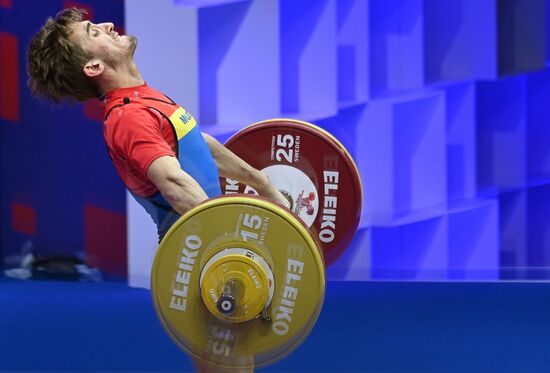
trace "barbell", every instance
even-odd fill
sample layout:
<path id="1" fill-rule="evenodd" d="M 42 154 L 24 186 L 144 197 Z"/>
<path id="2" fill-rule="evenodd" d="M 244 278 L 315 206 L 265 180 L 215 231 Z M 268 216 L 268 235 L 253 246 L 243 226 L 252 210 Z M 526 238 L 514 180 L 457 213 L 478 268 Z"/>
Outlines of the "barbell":
<path id="1" fill-rule="evenodd" d="M 285 357 L 298 347 L 310 333 L 321 311 L 325 292 L 325 266 L 335 261 L 350 243 L 359 222 L 362 199 L 362 187 L 357 169 L 347 150 L 329 133 L 308 123 L 287 119 L 275 119 L 251 125 L 230 138 L 225 145 L 254 167 L 267 173 L 272 182 L 290 202 L 290 210 L 258 196 L 255 190 L 234 180 L 226 179 L 220 180 L 225 195 L 208 200 L 186 213 L 172 226 L 159 245 L 152 268 L 151 289 L 156 312 L 162 325 L 175 344 L 199 362 L 220 368 L 241 369 L 267 366 Z"/>

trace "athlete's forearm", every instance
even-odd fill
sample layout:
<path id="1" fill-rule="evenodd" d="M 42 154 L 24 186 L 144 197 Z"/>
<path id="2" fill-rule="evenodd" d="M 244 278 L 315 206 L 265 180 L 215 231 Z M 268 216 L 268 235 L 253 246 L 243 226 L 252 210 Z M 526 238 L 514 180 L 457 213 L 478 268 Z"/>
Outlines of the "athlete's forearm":
<path id="1" fill-rule="evenodd" d="M 265 173 L 254 168 L 232 152 L 212 137 L 203 133 L 203 135 L 212 153 L 218 168 L 219 176 L 234 179 L 255 189 L 261 195 L 275 202 L 288 208 L 292 205 L 271 182 Z"/>
<path id="2" fill-rule="evenodd" d="M 195 185 L 184 180 L 178 179 L 173 179 L 167 181 L 163 187 L 158 189 L 167 201 L 176 211 L 182 215 L 208 198 L 208 197 L 200 187 L 199 188 Z"/>
<path id="3" fill-rule="evenodd" d="M 267 175 L 252 167 L 246 162 L 232 152 L 210 135 L 203 133 L 203 136 L 206 141 L 215 160 L 220 177 L 235 179 L 244 184 L 248 185 L 257 190 L 263 190 L 269 187 L 270 183 Z"/>
<path id="4" fill-rule="evenodd" d="M 182 170 L 177 159 L 173 157 L 166 156 L 161 157 L 154 161 L 149 167 L 147 174 L 149 178 L 155 185 L 166 200 L 179 214 L 184 214 L 191 209 L 208 198 L 205 192 L 193 178 Z"/>

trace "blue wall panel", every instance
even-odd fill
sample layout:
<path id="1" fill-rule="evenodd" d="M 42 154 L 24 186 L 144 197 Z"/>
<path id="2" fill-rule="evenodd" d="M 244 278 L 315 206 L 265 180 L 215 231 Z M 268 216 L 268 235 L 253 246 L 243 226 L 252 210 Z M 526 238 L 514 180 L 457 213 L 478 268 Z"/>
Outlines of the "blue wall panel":
<path id="1" fill-rule="evenodd" d="M 527 106 L 527 149 L 528 167 L 527 172 L 530 183 L 544 182 L 550 178 L 550 132 L 548 126 L 550 122 L 550 70 L 543 70 L 543 71 L 530 74 L 527 75 L 527 90 L 526 94 Z"/>
<path id="2" fill-rule="evenodd" d="M 477 171 L 479 188 L 495 187 L 500 188 L 516 188 L 523 187 L 526 182 L 527 155 L 526 142 L 526 127 L 525 76 L 515 76 L 492 82 L 479 82 L 477 88 L 477 134 L 478 166 Z"/>
<path id="3" fill-rule="evenodd" d="M 528 271 L 527 218 L 527 194 L 525 190 L 521 190 L 503 193 L 499 197 L 500 214 L 499 221 L 500 239 L 501 243 L 500 250 L 501 256 L 500 261 L 501 273 L 501 277 L 507 279 L 520 279 L 526 277 Z"/>
<path id="4" fill-rule="evenodd" d="M 447 163 L 447 186 L 448 198 L 450 201 L 458 199 L 470 198 L 475 196 L 477 190 L 476 169 L 477 154 L 476 143 L 476 93 L 475 84 L 469 80 L 461 84 L 453 84 L 445 88 L 446 109 Z"/>
<path id="5" fill-rule="evenodd" d="M 418 210 L 440 206 L 442 213 L 446 199 L 446 159 L 444 97 L 442 93 L 427 93 L 414 96 L 372 101 L 365 107 L 361 124 L 357 129 L 357 139 L 361 139 L 363 145 L 358 148 L 357 157 L 360 169 L 366 171 L 361 174 L 366 192 L 365 197 L 365 206 L 366 214 L 371 216 L 373 221 L 380 222 L 399 217 Z"/>
<path id="6" fill-rule="evenodd" d="M 504 75 L 523 73 L 527 71 L 544 69 L 546 65 L 547 28 L 546 9 L 548 5 L 547 0 L 499 0 L 497 4 L 498 12 L 498 43 L 499 65 L 499 74 Z"/>
<path id="7" fill-rule="evenodd" d="M 281 77 L 281 112 L 289 116 L 301 117 L 305 119 L 331 116 L 336 114 L 338 93 L 337 86 L 336 7 L 336 0 L 320 0 L 313 2 L 302 2 L 291 0 L 280 0 L 280 21 L 281 55 L 280 65 Z"/>
<path id="8" fill-rule="evenodd" d="M 369 11 L 368 2 L 359 0 L 338 0 L 337 5 L 337 59 L 338 75 L 337 79 L 338 85 L 338 99 L 341 105 L 347 105 L 355 103 L 362 103 L 366 102 L 370 95 L 369 72 L 369 21 L 368 23 Z"/>
<path id="9" fill-rule="evenodd" d="M 550 262 L 550 220 L 547 215 L 550 210 L 550 185 L 542 185 L 530 188 L 529 187 L 527 196 L 528 200 L 527 209 L 528 209 L 527 222 L 527 239 L 528 245 L 527 260 L 529 268 L 535 268 L 532 272 L 532 278 L 547 278 L 549 274 Z"/>
<path id="10" fill-rule="evenodd" d="M 499 205 L 497 199 L 488 199 L 465 207 L 452 209 L 448 214 L 448 224 L 449 234 L 448 238 L 449 252 L 449 278 L 456 280 L 495 280 L 499 278 L 499 261 L 500 257 L 499 248 Z"/>
<path id="11" fill-rule="evenodd" d="M 385 1 L 375 0 L 370 2 L 370 12 L 369 16 L 370 34 L 371 93 L 376 96 L 414 89 L 421 89 L 424 83 L 424 53 L 423 34 L 424 30 L 423 21 L 423 0 L 391 0 Z"/>
<path id="12" fill-rule="evenodd" d="M 372 227 L 372 248 L 371 255 L 372 279 L 424 280 L 439 280 L 447 278 L 448 260 L 448 246 L 447 242 L 448 230 L 448 225 L 443 217 L 439 217 L 421 221 L 386 227 Z"/>
<path id="13" fill-rule="evenodd" d="M 488 79 L 495 78 L 498 74 L 497 51 L 497 5 L 495 1 L 484 1 L 470 0 L 454 1 L 424 0 L 424 19 L 425 25 L 424 40 L 425 78 L 427 82 L 431 82 L 455 80 Z"/>

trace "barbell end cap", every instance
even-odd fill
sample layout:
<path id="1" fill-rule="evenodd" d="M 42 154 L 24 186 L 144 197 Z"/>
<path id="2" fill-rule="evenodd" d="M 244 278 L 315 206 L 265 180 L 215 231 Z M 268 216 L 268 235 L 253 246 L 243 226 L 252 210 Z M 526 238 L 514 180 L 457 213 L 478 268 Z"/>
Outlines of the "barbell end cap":
<path id="1" fill-rule="evenodd" d="M 222 294 L 219 298 L 217 302 L 217 308 L 219 312 L 227 316 L 229 316 L 234 313 L 237 308 L 236 300 L 235 299 L 232 295 L 228 294 Z"/>

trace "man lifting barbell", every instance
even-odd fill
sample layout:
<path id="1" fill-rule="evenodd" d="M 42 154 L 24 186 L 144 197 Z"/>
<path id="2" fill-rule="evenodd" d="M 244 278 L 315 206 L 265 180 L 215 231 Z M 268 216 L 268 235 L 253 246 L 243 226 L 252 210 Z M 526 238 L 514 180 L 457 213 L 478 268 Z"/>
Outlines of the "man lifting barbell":
<path id="1" fill-rule="evenodd" d="M 349 155 L 335 138 L 310 124 L 289 120 L 273 120 L 260 123 L 238 133 L 224 147 L 212 137 L 202 133 L 192 115 L 169 98 L 145 84 L 133 59 L 138 40 L 133 36 L 118 35 L 111 23 L 96 24 L 82 19 L 83 11 L 74 8 L 62 11 L 53 19 L 49 19 L 31 41 L 28 52 L 29 86 L 35 95 L 58 101 L 69 99 L 81 101 L 96 97 L 105 101 L 104 135 L 110 157 L 120 177 L 130 192 L 151 216 L 156 224 L 161 241 L 152 270 L 151 285 L 156 311 L 164 328 L 177 345 L 190 354 L 201 369 L 247 369 L 268 364 L 290 353 L 308 335 L 320 312 L 324 294 L 324 271 L 323 252 L 328 263 L 333 262 L 343 251 L 351 239 L 359 221 L 362 195 L 358 173 Z M 222 195 L 222 187 L 225 194 L 241 193 L 239 197 L 213 198 Z M 263 196 L 272 202 L 250 196 L 246 198 L 243 193 Z M 337 214 L 337 206 L 345 206 L 344 211 Z"/>
<path id="2" fill-rule="evenodd" d="M 279 203 L 287 203 L 283 196 L 271 184 L 265 174 L 254 169 L 230 152 L 212 137 L 200 132 L 194 118 L 186 111 L 164 95 L 145 84 L 133 59 L 138 40 L 132 36 L 118 35 L 112 23 L 95 24 L 82 20 L 83 11 L 72 8 L 61 11 L 54 20 L 50 18 L 29 44 L 28 61 L 29 84 L 34 94 L 55 100 L 74 99 L 82 101 L 96 97 L 106 101 L 104 133 L 109 154 L 118 173 L 129 190 L 155 221 L 161 238 L 179 216 L 206 199 L 220 194 L 218 175 L 231 177 L 256 186 L 261 194 Z"/>

